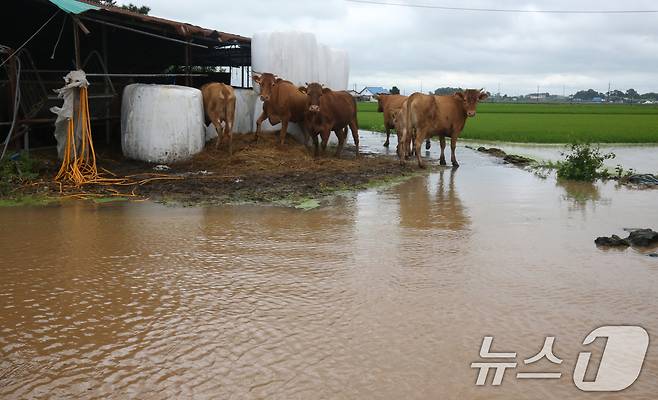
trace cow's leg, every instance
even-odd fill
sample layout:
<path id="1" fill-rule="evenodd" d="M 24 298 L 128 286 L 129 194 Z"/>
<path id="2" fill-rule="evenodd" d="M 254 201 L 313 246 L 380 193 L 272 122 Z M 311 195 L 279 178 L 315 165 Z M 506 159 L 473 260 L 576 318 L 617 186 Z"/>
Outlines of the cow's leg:
<path id="1" fill-rule="evenodd" d="M 414 145 L 414 149 L 418 163 L 419 168 L 425 168 L 425 166 L 422 160 L 421 156 L 421 152 L 420 152 L 422 144 L 425 138 L 425 132 L 421 130 L 417 130 Z"/>
<path id="2" fill-rule="evenodd" d="M 228 151 L 229 157 L 232 156 L 232 122 L 226 120 L 225 125 L 225 134 L 224 132 L 225 139 L 228 143 Z"/>
<path id="3" fill-rule="evenodd" d="M 326 154 L 326 150 L 328 143 L 328 141 L 330 137 L 331 131 L 328 131 L 328 133 L 324 131 L 323 131 L 321 139 L 321 148 L 323 155 Z M 340 133 L 336 132 L 337 137 L 340 135 L 338 134 Z"/>
<path id="4" fill-rule="evenodd" d="M 212 123 L 217 133 L 217 138 L 215 144 L 215 150 L 217 150 L 222 139 L 222 134 L 223 130 L 220 119 L 218 118 L 213 118 Z"/>
<path id="5" fill-rule="evenodd" d="M 455 167 L 459 167 L 459 163 L 457 161 L 455 152 L 457 143 L 457 135 L 452 135 L 451 138 L 451 162 L 454 168 Z"/>
<path id="6" fill-rule="evenodd" d="M 317 159 L 319 156 L 319 146 L 318 135 L 316 134 L 312 134 L 312 138 L 314 147 L 314 157 Z"/>
<path id="7" fill-rule="evenodd" d="M 358 158 L 360 154 L 359 153 L 359 138 L 357 121 L 356 120 L 352 120 L 349 125 L 350 130 L 351 130 L 354 142 L 356 155 L 356 158 Z M 345 128 L 345 137 L 347 134 L 347 128 Z"/>
<path id="8" fill-rule="evenodd" d="M 347 127 L 344 128 L 337 131 L 336 132 L 338 140 L 338 145 L 335 154 L 335 158 L 339 158 L 341 154 L 345 144 L 347 135 Z"/>
<path id="9" fill-rule="evenodd" d="M 390 129 L 387 125 L 386 128 L 386 140 L 383 145 L 385 147 L 389 147 Z"/>
<path id="10" fill-rule="evenodd" d="M 440 147 L 441 152 L 440 155 L 440 165 L 446 165 L 446 162 L 444 152 L 446 145 L 445 136 L 443 135 L 439 135 Z"/>
<path id="11" fill-rule="evenodd" d="M 407 137 L 407 129 L 403 128 L 401 133 L 398 133 L 398 141 L 396 149 L 400 164 L 403 165 L 405 164 L 407 152 L 406 151 L 405 144 L 407 140 L 406 135 Z"/>
<path id="12" fill-rule="evenodd" d="M 254 141 L 258 142 L 258 138 L 261 132 L 261 126 L 263 122 L 267 117 L 265 111 L 264 113 L 264 110 L 258 118 L 256 122 L 257 127 L 255 135 Z"/>
<path id="13" fill-rule="evenodd" d="M 281 123 L 282 124 L 280 134 L 280 144 L 282 147 L 285 143 L 285 142 L 287 131 L 289 120 L 289 116 L 286 116 L 282 118 Z"/>

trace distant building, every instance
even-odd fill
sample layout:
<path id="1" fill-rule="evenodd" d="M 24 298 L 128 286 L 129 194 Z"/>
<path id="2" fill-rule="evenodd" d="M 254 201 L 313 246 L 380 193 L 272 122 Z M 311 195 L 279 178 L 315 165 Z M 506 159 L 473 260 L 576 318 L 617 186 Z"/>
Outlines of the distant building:
<path id="1" fill-rule="evenodd" d="M 526 96 L 527 99 L 532 100 L 538 101 L 539 100 L 545 100 L 549 98 L 550 94 L 548 93 L 531 93 Z"/>
<path id="2" fill-rule="evenodd" d="M 376 95 L 381 94 L 389 94 L 389 90 L 382 87 L 364 87 L 359 93 L 360 98 L 358 99 L 361 101 L 375 101 L 377 100 L 373 97 Z"/>

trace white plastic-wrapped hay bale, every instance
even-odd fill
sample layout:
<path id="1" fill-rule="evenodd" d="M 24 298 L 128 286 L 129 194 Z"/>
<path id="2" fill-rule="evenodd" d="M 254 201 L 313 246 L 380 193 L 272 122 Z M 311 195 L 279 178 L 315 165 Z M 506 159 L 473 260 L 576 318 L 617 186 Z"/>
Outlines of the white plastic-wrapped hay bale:
<path id="1" fill-rule="evenodd" d="M 252 63 L 252 70 L 260 73 L 267 72 L 275 74 L 298 85 L 302 85 L 306 82 L 317 82 L 319 78 L 318 61 L 318 44 L 314 34 L 306 32 L 287 31 L 289 32 L 260 32 L 253 35 L 251 43 Z"/>
<path id="2" fill-rule="evenodd" d="M 325 84 L 334 90 L 347 90 L 349 77 L 349 58 L 348 54 L 345 50 L 337 49 L 330 49 L 327 73 L 327 78 L 326 82 L 320 82 Z"/>
<path id="3" fill-rule="evenodd" d="M 125 87 L 123 95 L 121 117 L 122 151 L 127 158 L 157 163 L 167 163 L 185 160 L 198 153 L 203 149 L 205 132 L 203 103 L 201 91 L 193 88 L 171 85 L 156 85 L 135 84 Z"/>

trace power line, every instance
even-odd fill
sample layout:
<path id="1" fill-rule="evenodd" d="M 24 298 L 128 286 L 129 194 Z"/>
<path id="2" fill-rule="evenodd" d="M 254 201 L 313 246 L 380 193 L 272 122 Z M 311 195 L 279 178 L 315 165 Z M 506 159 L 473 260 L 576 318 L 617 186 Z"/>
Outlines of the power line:
<path id="1" fill-rule="evenodd" d="M 348 2 L 370 5 L 375 5 L 392 6 L 413 8 L 434 9 L 453 11 L 482 12 L 513 13 L 533 13 L 556 14 L 639 14 L 658 13 L 658 10 L 538 10 L 516 9 L 477 8 L 453 7 L 434 5 L 378 1 L 372 0 L 344 0 Z"/>

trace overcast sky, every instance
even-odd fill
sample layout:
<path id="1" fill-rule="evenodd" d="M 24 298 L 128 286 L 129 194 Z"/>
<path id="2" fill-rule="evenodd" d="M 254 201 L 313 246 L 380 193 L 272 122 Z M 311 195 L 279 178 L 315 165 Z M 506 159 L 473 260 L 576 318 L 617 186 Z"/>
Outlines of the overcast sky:
<path id="1" fill-rule="evenodd" d="M 350 89 L 356 84 L 358 91 L 365 85 L 390 87 L 396 85 L 408 94 L 421 88 L 426 91 L 442 86 L 465 87 L 483 87 L 494 93 L 500 88 L 502 93 L 523 94 L 538 90 L 559 94 L 590 88 L 605 92 L 610 81 L 613 89 L 625 90 L 632 87 L 641 92 L 658 91 L 658 14 L 610 14 L 606 15 L 466 12 L 392 6 L 356 4 L 342 0 L 281 0 L 277 1 L 257 0 L 131 0 L 150 6 L 152 15 L 183 21 L 209 28 L 250 36 L 257 31 L 298 30 L 314 32 L 319 41 L 349 51 L 351 68 Z M 396 0 L 414 4 L 430 4 L 454 7 L 493 8 L 509 8 L 535 10 L 658 10 L 656 0 L 579 0 L 522 1 L 518 0 Z"/>

